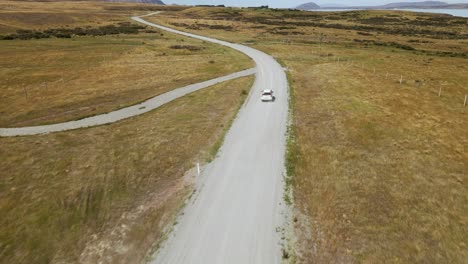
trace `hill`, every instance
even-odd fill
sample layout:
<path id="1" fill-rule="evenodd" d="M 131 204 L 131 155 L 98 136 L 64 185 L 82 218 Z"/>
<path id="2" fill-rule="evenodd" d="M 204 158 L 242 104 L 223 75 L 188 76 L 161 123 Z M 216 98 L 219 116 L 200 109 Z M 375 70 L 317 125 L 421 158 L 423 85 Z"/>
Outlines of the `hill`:
<path id="1" fill-rule="evenodd" d="M 459 9 L 468 8 L 468 4 L 464 3 L 458 3 L 450 4 L 445 2 L 437 1 L 425 1 L 423 2 L 397 2 L 379 6 L 373 6 L 359 7 L 357 8 L 374 9 L 393 9 L 398 8 L 402 9 L 406 8 L 427 9 L 437 9 L 441 8 L 452 9 Z"/>
<path id="2" fill-rule="evenodd" d="M 310 3 L 305 3 L 300 5 L 296 7 L 296 9 L 303 10 L 313 10 L 322 8 L 318 5 L 312 2 L 308 2 Z"/>
<path id="3" fill-rule="evenodd" d="M 444 8 L 455 9 L 468 9 L 468 3 L 460 3 L 456 4 L 450 4 L 446 6 L 444 6 Z"/>
<path id="4" fill-rule="evenodd" d="M 139 3 L 156 4 L 161 5 L 165 5 L 165 3 L 160 0 L 109 0 L 107 1 L 114 2 L 124 2 Z"/>
<path id="5" fill-rule="evenodd" d="M 440 8 L 457 9 L 461 9 L 468 8 L 468 4 L 464 3 L 458 3 L 450 4 L 445 2 L 439 1 L 424 1 L 420 2 L 396 2 L 383 5 L 373 6 L 350 6 L 330 5 L 326 5 L 320 6 L 312 2 L 303 4 L 296 7 L 296 9 L 303 10 L 331 9 L 376 9 L 380 10 L 389 9 L 403 9 L 407 8 L 426 9 Z"/>
<path id="6" fill-rule="evenodd" d="M 448 3 L 439 1 L 425 1 L 423 2 L 400 2 L 385 4 L 387 5 L 378 6 L 378 8 L 386 9 L 397 8 L 437 8 L 442 7 L 448 5 Z"/>

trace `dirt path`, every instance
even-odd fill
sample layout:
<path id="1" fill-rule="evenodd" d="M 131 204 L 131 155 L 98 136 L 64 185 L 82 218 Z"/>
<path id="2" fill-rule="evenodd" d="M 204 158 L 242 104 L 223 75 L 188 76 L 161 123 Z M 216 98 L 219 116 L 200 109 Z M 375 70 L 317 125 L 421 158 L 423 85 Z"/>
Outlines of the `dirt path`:
<path id="1" fill-rule="evenodd" d="M 13 128 L 0 128 L 0 137 L 19 136 L 24 136 L 50 133 L 96 126 L 113 123 L 125 119 L 137 116 L 153 110 L 169 102 L 185 95 L 201 89 L 209 87 L 218 83 L 238 78 L 251 75 L 255 73 L 255 69 L 249 69 L 221 77 L 176 89 L 152 98 L 138 104 L 111 112 L 90 117 L 78 120 L 48 125 Z"/>
<path id="2" fill-rule="evenodd" d="M 282 67 L 271 56 L 249 47 L 183 32 L 148 22 L 139 17 L 133 17 L 135 21 L 174 33 L 215 43 L 236 49 L 251 57 L 257 64 L 256 80 L 250 94 L 228 133 L 218 156 L 203 172 L 199 179 L 196 193 L 182 213 L 175 228 L 164 245 L 156 254 L 152 263 L 193 264 L 263 263 L 268 264 L 281 263 L 280 233 L 277 231 L 282 224 L 282 207 L 284 162 L 288 109 L 288 88 L 286 75 Z M 277 99 L 274 103 L 261 103 L 260 92 L 264 89 L 274 89 Z"/>

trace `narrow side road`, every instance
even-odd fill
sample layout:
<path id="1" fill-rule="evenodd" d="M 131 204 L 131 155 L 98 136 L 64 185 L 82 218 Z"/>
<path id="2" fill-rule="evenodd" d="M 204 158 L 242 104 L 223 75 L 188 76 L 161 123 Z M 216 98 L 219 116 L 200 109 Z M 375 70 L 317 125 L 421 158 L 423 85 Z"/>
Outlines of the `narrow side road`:
<path id="1" fill-rule="evenodd" d="M 168 239 L 162 247 L 155 255 L 152 263 L 171 264 L 237 264 L 260 263 L 271 264 L 281 262 L 280 233 L 276 231 L 282 224 L 283 180 L 288 110 L 288 87 L 286 75 L 280 64 L 272 57 L 262 52 L 249 47 L 180 31 L 145 21 L 141 16 L 131 18 L 141 23 L 174 33 L 215 43 L 235 49 L 246 54 L 256 62 L 257 68 L 256 79 L 249 96 L 226 136 L 224 143 L 216 159 L 205 168 L 199 180 L 196 193 L 184 210 Z M 274 103 L 261 103 L 260 92 L 264 89 L 273 89 L 277 99 Z"/>
<path id="2" fill-rule="evenodd" d="M 255 73 L 255 69 L 248 69 L 221 77 L 175 89 L 173 90 L 149 99 L 141 103 L 110 112 L 78 120 L 48 125 L 13 128 L 0 128 L 0 137 L 23 136 L 43 134 L 77 129 L 96 126 L 113 123 L 125 119 L 137 116 L 153 110 L 169 102 L 185 95 L 201 89 L 209 87 L 218 83 L 234 79 L 251 75 Z"/>

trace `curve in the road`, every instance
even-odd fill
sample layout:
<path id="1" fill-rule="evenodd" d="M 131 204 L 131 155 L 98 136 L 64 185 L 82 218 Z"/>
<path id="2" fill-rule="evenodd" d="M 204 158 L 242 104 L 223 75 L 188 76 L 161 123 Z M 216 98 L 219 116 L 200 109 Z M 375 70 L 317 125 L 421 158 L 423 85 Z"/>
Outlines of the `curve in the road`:
<path id="1" fill-rule="evenodd" d="M 125 119 L 137 116 L 153 110 L 169 102 L 185 95 L 196 91 L 219 83 L 238 78 L 251 75 L 255 73 L 255 69 L 248 69 L 221 77 L 175 89 L 160 95 L 156 96 L 138 104 L 107 113 L 97 115 L 79 120 L 47 125 L 25 127 L 13 128 L 0 128 L 0 137 L 25 136 L 43 134 L 71 130 L 96 126 L 113 123 Z"/>
<path id="2" fill-rule="evenodd" d="M 285 173 L 284 158 L 286 146 L 286 133 L 288 113 L 288 87 L 286 75 L 280 64 L 271 56 L 250 47 L 184 32 L 145 21 L 140 17 L 132 17 L 135 21 L 170 32 L 226 46 L 237 50 L 247 55 L 255 61 L 257 70 L 255 82 L 247 99 L 237 116 L 226 136 L 217 158 L 205 168 L 199 181 L 196 194 L 185 208 L 168 239 L 154 257 L 153 263 L 170 264 L 215 264 L 222 263 L 265 264 L 281 263 L 281 254 L 280 235 L 277 231 L 282 224 L 283 173 Z M 273 103 L 261 103 L 260 92 L 264 89 L 274 89 L 277 100 Z"/>

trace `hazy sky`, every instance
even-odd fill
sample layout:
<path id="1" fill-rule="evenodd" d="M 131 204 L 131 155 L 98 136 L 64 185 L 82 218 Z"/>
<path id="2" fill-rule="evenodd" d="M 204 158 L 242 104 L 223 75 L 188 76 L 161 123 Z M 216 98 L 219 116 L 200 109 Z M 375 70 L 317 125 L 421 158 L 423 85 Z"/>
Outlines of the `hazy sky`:
<path id="1" fill-rule="evenodd" d="M 314 2 L 318 4 L 341 4 L 350 6 L 351 5 L 377 5 L 389 3 L 394 2 L 420 2 L 417 0 L 355 0 L 351 1 L 337 0 L 275 0 L 164 0 L 162 1 L 168 4 L 172 3 L 189 5 L 206 4 L 214 5 L 223 4 L 229 6 L 253 6 L 268 5 L 271 7 L 294 7 L 300 4 L 308 2 Z M 468 0 L 440 0 L 440 1 L 452 3 L 468 3 Z"/>

